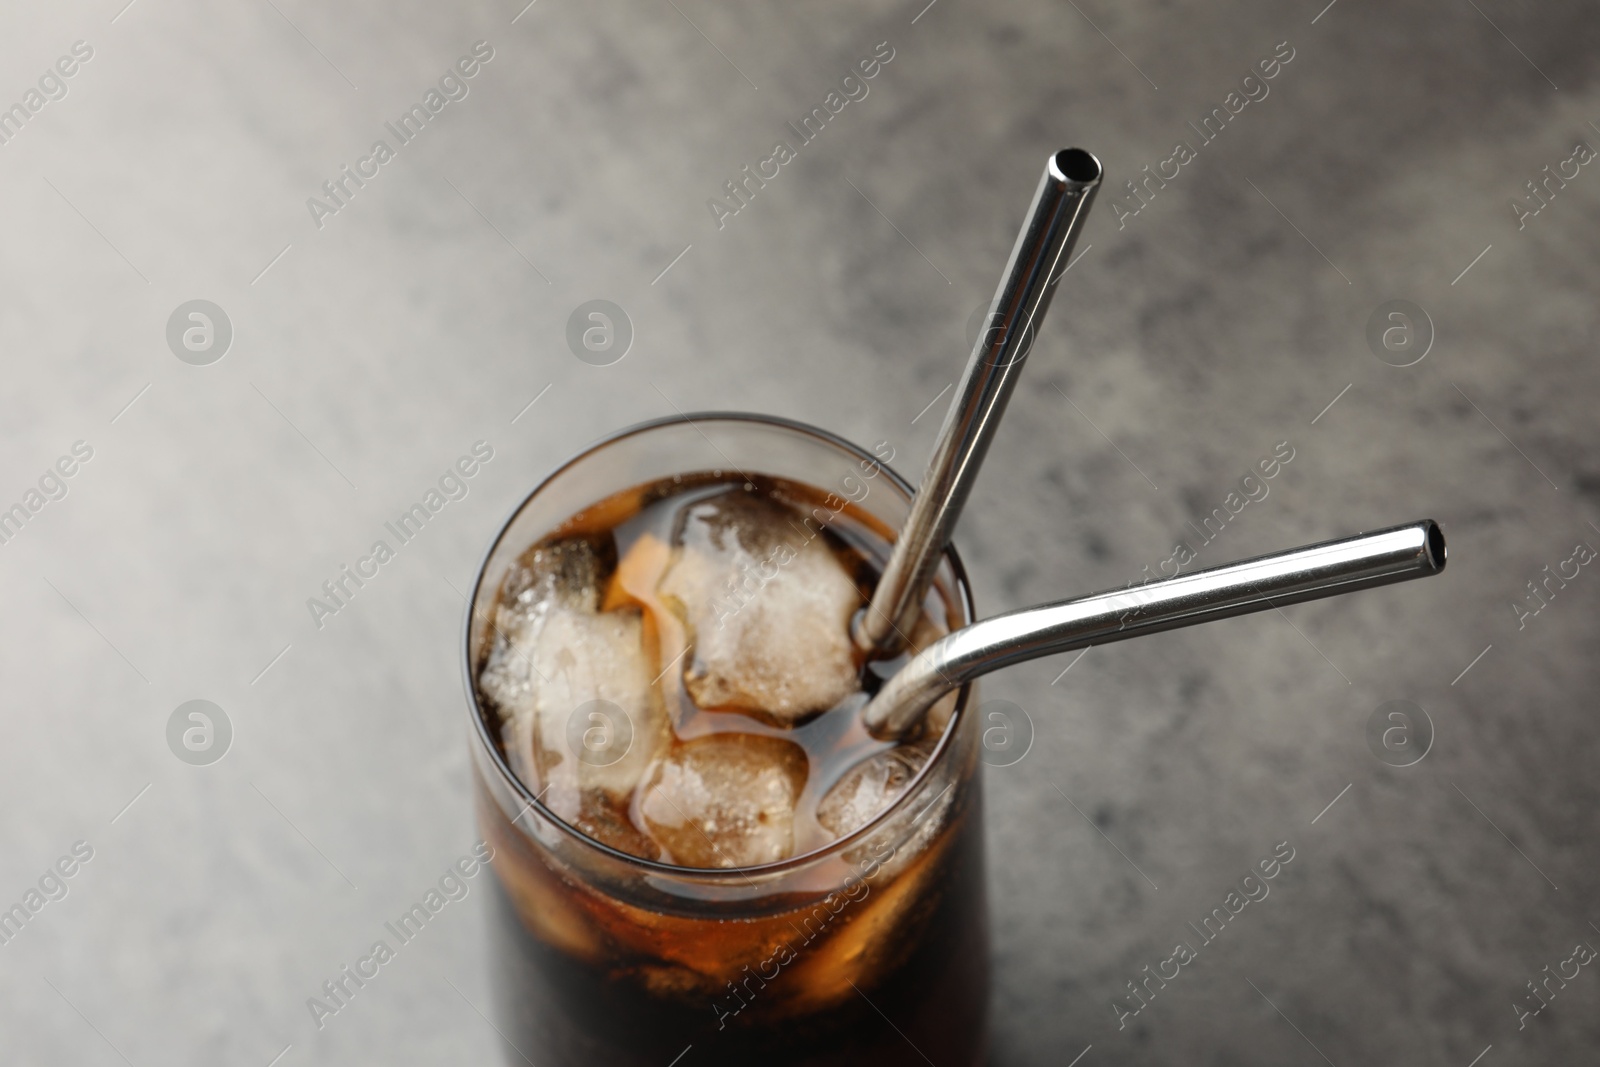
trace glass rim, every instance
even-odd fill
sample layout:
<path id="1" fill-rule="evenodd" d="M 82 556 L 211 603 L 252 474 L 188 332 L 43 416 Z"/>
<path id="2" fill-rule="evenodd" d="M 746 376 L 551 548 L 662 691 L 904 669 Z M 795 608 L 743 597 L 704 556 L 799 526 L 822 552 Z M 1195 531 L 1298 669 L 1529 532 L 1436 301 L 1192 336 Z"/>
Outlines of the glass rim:
<path id="1" fill-rule="evenodd" d="M 912 485 L 886 463 L 841 436 L 800 421 L 767 414 L 726 411 L 706 411 L 665 416 L 630 425 L 594 440 L 553 467 L 513 506 L 496 529 L 475 572 L 462 624 L 461 663 L 469 715 L 474 725 L 475 740 L 488 753 L 498 774 L 524 803 L 523 815 L 532 810 L 560 829 L 567 838 L 610 859 L 654 874 L 687 880 L 720 882 L 757 875 L 779 874 L 809 866 L 864 839 L 902 809 L 949 752 L 971 696 L 972 682 L 960 687 L 951 717 L 929 757 L 895 800 L 862 827 L 810 851 L 770 863 L 722 868 L 688 867 L 632 855 L 589 836 L 547 807 L 509 766 L 501 746 L 491 734 L 474 682 L 471 649 L 473 617 L 489 563 L 517 516 L 538 493 L 581 460 L 617 442 L 668 426 L 706 422 L 741 422 L 789 430 L 820 441 L 846 453 L 876 464 L 910 500 L 915 496 Z M 960 607 L 969 623 L 976 617 L 969 581 L 953 543 L 947 544 L 942 556 L 951 568 Z"/>

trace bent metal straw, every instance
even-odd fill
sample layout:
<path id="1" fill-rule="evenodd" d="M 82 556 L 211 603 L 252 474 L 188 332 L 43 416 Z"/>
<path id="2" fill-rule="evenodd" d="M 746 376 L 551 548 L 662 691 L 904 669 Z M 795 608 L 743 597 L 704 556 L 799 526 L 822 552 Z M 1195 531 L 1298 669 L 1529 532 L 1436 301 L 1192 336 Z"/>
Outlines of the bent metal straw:
<path id="1" fill-rule="evenodd" d="M 1372 533 L 1313 545 L 1126 588 L 1002 614 L 955 631 L 926 648 L 889 679 L 861 713 L 868 731 L 885 738 L 901 735 L 944 694 L 984 674 L 1018 662 L 1275 607 L 1438 574 L 1443 570 L 1447 557 L 1443 532 L 1433 520 L 1420 521 Z"/>

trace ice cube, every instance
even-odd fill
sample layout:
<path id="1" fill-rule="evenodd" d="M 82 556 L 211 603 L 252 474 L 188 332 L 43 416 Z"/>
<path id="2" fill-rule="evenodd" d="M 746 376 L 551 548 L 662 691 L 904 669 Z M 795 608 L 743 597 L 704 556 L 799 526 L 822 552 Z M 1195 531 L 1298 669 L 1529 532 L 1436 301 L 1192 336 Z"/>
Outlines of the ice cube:
<path id="1" fill-rule="evenodd" d="M 518 708 L 517 727 L 519 753 L 532 753 L 546 804 L 568 821 L 579 811 L 580 789 L 599 789 L 621 802 L 634 789 L 667 735 L 667 721 L 655 692 L 642 641 L 642 618 L 636 610 L 596 614 L 556 610 L 549 613 L 533 642 L 530 659 L 534 676 L 530 701 Z"/>
<path id="2" fill-rule="evenodd" d="M 801 747 L 784 739 L 759 735 L 720 733 L 681 744 L 654 765 L 639 797 L 639 810 L 653 838 L 671 853 L 673 861 L 681 865 L 708 868 L 747 866 L 778 861 L 792 854 L 794 838 L 794 809 L 807 777 L 807 759 Z"/>
<path id="3" fill-rule="evenodd" d="M 735 491 L 696 504 L 685 513 L 677 555 L 659 590 L 679 604 L 693 635 L 695 653 L 684 669 L 684 682 L 692 698 L 703 708 L 731 708 L 760 713 L 782 725 L 830 708 L 859 687 L 849 621 L 862 600 L 856 585 L 815 527 L 801 524 L 796 514 L 773 501 Z"/>
<path id="4" fill-rule="evenodd" d="M 479 684 L 501 713 L 506 746 L 515 772 L 563 819 L 573 823 L 585 814 L 584 792 L 596 790 L 616 804 L 624 803 L 667 737 L 669 729 L 643 643 L 643 621 L 637 608 L 596 613 L 604 560 L 596 543 L 585 537 L 537 547 L 524 557 L 524 566 L 508 578 L 496 620 L 495 641 Z"/>
<path id="5" fill-rule="evenodd" d="M 598 608 L 605 547 L 592 537 L 574 537 L 534 546 L 510 567 L 504 578 L 491 622 L 490 651 L 479 679 L 480 689 L 509 717 L 513 709 L 527 700 L 534 676 L 529 652 L 540 626 L 551 611 L 561 609 L 592 613 Z"/>
<path id="6" fill-rule="evenodd" d="M 572 824 L 588 837 L 625 853 L 652 860 L 660 858 L 661 848 L 629 820 L 625 804 L 620 804 L 613 795 L 598 789 L 585 789 L 581 791 L 579 811 Z"/>
<path id="7" fill-rule="evenodd" d="M 598 608 L 603 574 L 614 566 L 615 549 L 609 538 L 575 536 L 533 546 L 509 571 L 502 592 L 503 599 L 525 607 L 542 604 L 592 612 Z"/>
<path id="8" fill-rule="evenodd" d="M 931 745 L 920 744 L 898 746 L 868 758 L 851 767 L 827 793 L 817 806 L 817 821 L 835 835 L 842 837 L 867 824 L 896 800 L 927 761 Z"/>

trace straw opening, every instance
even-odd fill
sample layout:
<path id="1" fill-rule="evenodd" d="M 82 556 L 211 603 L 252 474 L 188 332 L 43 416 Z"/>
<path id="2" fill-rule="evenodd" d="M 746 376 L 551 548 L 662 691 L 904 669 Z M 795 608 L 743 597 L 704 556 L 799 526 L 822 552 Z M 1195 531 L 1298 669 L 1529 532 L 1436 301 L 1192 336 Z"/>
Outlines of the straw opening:
<path id="1" fill-rule="evenodd" d="M 1084 183 L 1098 181 L 1102 175 L 1102 166 L 1094 155 L 1080 148 L 1067 148 L 1057 152 L 1054 157 L 1055 168 L 1066 180 Z"/>
<path id="2" fill-rule="evenodd" d="M 1432 520 L 1427 520 L 1426 547 L 1429 559 L 1435 570 L 1441 570 L 1445 567 L 1447 560 L 1447 550 L 1444 535 L 1440 526 Z"/>

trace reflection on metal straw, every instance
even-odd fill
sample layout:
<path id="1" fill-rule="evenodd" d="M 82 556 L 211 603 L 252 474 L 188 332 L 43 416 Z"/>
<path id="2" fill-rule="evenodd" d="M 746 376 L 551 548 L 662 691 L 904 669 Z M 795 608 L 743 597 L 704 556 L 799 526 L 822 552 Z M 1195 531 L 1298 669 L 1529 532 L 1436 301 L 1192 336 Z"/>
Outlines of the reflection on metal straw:
<path id="1" fill-rule="evenodd" d="M 863 650 L 893 651 L 901 647 L 922 606 L 923 598 L 962 508 L 1085 221 L 1102 176 L 1101 163 L 1083 149 L 1068 148 L 1051 155 L 989 311 L 987 323 L 970 356 L 957 396 L 947 415 L 928 466 L 870 605 L 859 618 L 854 639 Z"/>
<path id="2" fill-rule="evenodd" d="M 881 738 L 902 735 L 939 697 L 979 676 L 1017 662 L 1289 604 L 1437 574 L 1445 567 L 1446 551 L 1442 530 L 1430 519 L 1411 524 L 1252 559 L 1128 588 L 1007 613 L 953 632 L 919 653 L 886 683 L 863 711 L 866 727 Z"/>

